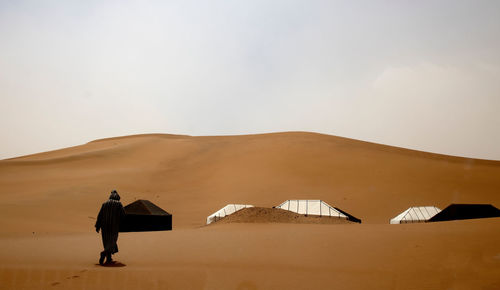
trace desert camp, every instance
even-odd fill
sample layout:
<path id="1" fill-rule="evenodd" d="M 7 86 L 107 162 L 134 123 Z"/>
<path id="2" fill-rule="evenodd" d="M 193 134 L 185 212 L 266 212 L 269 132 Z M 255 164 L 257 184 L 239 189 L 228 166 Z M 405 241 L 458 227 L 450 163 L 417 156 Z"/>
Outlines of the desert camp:
<path id="1" fill-rule="evenodd" d="M 206 286 L 231 289 L 248 281 L 264 289 L 273 289 L 276 281 L 291 289 L 305 289 L 313 276 L 318 286 L 341 281 L 351 289 L 388 288 L 394 283 L 402 287 L 409 281 L 415 285 L 426 286 L 413 273 L 425 273 L 427 283 L 434 285 L 463 283 L 470 286 L 492 284 L 496 278 L 495 257 L 498 247 L 498 218 L 492 218 L 393 225 L 386 222 L 407 207 L 417 203 L 444 208 L 457 196 L 453 194 L 457 182 L 463 182 L 460 198 L 470 202 L 499 204 L 499 162 L 468 159 L 420 152 L 311 133 L 280 133 L 251 136 L 199 137 L 160 135 L 142 135 L 99 140 L 73 148 L 0 161 L 0 212 L 3 228 L 0 237 L 0 279 L 7 289 L 36 288 L 39 284 L 51 287 L 106 289 L 102 281 L 128 289 L 154 288 L 153 281 L 176 288 L 198 289 Z M 164 212 L 175 215 L 172 230 L 146 231 L 142 222 L 131 232 L 121 232 L 118 239 L 119 253 L 115 254 L 116 268 L 99 267 L 96 255 L 101 249 L 100 237 L 93 229 L 99 205 L 109 194 L 109 184 L 116 184 L 127 213 L 153 218 L 168 219 Z M 477 278 L 463 280 L 447 276 L 450 270 L 461 274 L 468 269 L 467 263 L 473 264 Z M 377 274 L 368 282 L 359 278 L 359 271 L 378 274 L 382 259 L 384 270 L 395 280 Z M 427 185 L 436 182 L 435 175 L 447 176 L 448 181 L 424 191 Z M 208 214 L 222 215 L 234 212 L 206 226 Z M 429 263 L 441 265 L 452 255 L 455 262 L 446 264 L 448 268 L 428 268 Z M 246 201 L 257 208 L 244 203 L 240 211 L 236 205 L 222 206 L 235 201 Z M 363 224 L 347 221 L 348 214 L 362 220 Z M 302 273 L 302 268 L 312 272 L 304 277 L 293 273 Z M 310 183 L 322 185 L 309 193 Z M 310 154 L 310 143 L 315 143 L 315 154 Z M 366 194 L 366 189 L 373 185 L 374 194 Z M 289 199 L 296 196 L 303 197 L 301 201 Z M 114 270 L 111 278 L 104 270 Z M 484 259 L 470 260 L 480 254 Z M 238 267 L 224 268 L 227 263 Z M 170 178 L 163 178 L 166 171 Z"/>

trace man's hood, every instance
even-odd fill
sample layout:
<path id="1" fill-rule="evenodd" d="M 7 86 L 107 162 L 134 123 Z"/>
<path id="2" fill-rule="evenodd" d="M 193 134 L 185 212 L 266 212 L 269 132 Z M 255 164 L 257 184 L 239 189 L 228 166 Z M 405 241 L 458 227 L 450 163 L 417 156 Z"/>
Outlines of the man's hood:
<path id="1" fill-rule="evenodd" d="M 116 190 L 113 190 L 110 195 L 109 199 L 111 199 L 119 201 L 120 199 L 120 197 Z"/>

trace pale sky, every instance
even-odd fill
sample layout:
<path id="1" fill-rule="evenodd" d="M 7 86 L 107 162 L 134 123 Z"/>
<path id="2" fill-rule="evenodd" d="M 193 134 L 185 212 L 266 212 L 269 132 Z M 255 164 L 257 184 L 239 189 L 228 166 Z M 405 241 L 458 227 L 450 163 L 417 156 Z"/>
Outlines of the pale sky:
<path id="1" fill-rule="evenodd" d="M 500 1 L 294 1 L 290 0 L 276 1 L 143 1 L 6 1 L 0 0 L 0 159 L 78 145 L 99 138 L 144 133 L 166 133 L 196 135 L 220 135 L 294 131 L 311 131 L 444 154 L 500 160 Z"/>

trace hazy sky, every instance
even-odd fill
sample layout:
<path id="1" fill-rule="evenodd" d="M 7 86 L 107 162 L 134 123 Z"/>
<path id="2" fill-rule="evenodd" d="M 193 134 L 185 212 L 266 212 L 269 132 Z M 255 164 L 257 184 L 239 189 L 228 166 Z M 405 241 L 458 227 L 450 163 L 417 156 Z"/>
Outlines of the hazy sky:
<path id="1" fill-rule="evenodd" d="M 281 131 L 312 131 L 439 153 L 500 160 L 500 1 L 290 1 L 185 1 L 18 1 L 0 1 L 0 159 L 81 144 L 98 138 L 153 132 L 195 135 L 216 135 L 258 133 Z"/>

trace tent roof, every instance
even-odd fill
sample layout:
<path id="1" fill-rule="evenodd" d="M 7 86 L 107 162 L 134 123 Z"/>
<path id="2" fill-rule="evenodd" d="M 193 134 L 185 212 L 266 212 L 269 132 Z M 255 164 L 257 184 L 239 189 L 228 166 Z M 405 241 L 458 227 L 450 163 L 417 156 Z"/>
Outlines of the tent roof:
<path id="1" fill-rule="evenodd" d="M 170 215 L 169 213 L 159 207 L 148 200 L 144 200 L 140 199 L 124 207 L 126 214 L 147 215 Z"/>
<path id="2" fill-rule="evenodd" d="M 205 223 L 209 224 L 235 212 L 244 208 L 253 207 L 253 205 L 241 204 L 229 204 L 207 217 L 207 222 Z"/>
<path id="3" fill-rule="evenodd" d="M 311 215 L 330 216 L 348 219 L 350 215 L 348 215 L 344 212 L 333 207 L 321 200 L 287 200 L 276 207 L 282 209 L 287 210 L 301 214 Z M 359 221 L 358 219 L 355 220 Z"/>
<path id="4" fill-rule="evenodd" d="M 392 224 L 404 223 L 423 222 L 427 221 L 442 210 L 434 206 L 421 206 L 419 207 L 411 207 L 401 213 L 397 216 L 390 220 L 391 225 Z"/>

